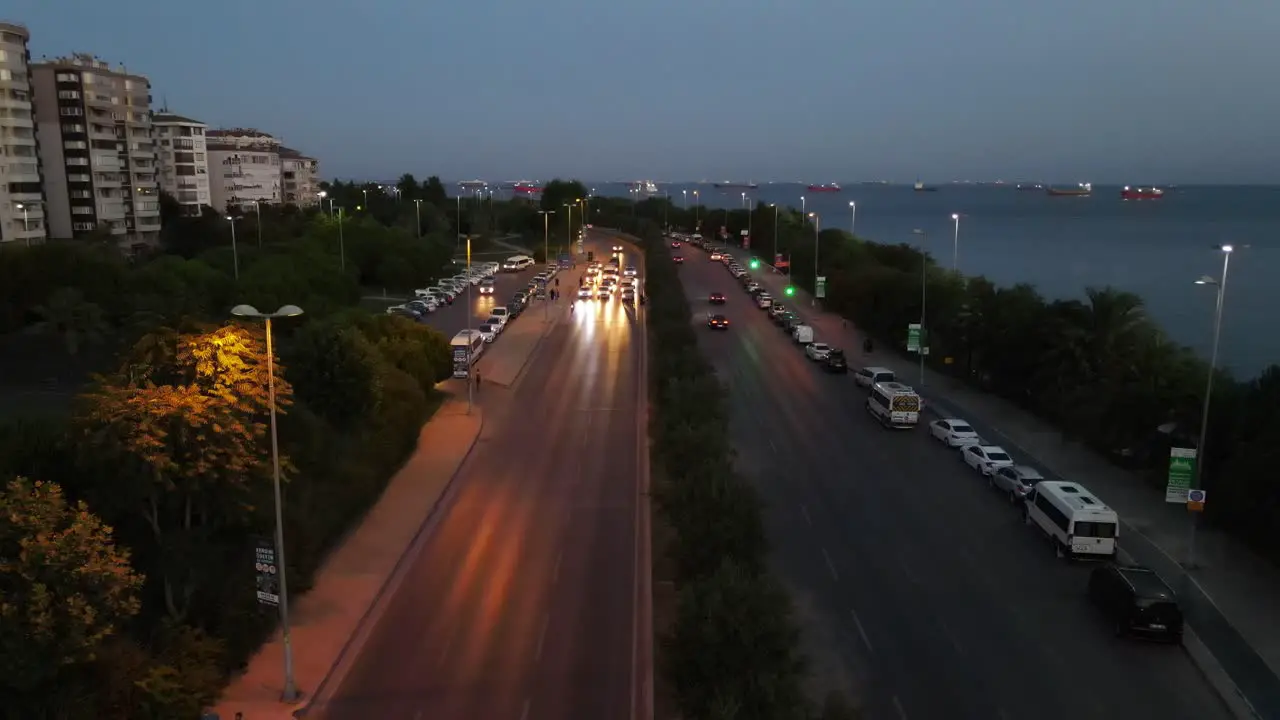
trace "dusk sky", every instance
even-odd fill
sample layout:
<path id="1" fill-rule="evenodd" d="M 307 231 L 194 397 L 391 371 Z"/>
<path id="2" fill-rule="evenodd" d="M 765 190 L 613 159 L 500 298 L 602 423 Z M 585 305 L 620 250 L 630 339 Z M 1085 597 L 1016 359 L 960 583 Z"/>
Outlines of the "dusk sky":
<path id="1" fill-rule="evenodd" d="M 221 127 L 256 127 L 321 160 L 324 176 L 390 180 L 404 172 L 489 180 L 570 176 L 592 179 L 804 181 L 1002 179 L 1180 182 L 1280 182 L 1280 42 L 1280 2 L 1166 0 L 1047 2 L 1000 0 L 797 0 L 585 2 L 571 0 L 438 2 L 235 0 L 213 3 L 135 0 L 107 5 L 86 0 L 6 0 L 3 17 L 29 26 L 33 59 L 86 51 L 150 76 L 157 105 L 166 97 L 171 110 Z"/>

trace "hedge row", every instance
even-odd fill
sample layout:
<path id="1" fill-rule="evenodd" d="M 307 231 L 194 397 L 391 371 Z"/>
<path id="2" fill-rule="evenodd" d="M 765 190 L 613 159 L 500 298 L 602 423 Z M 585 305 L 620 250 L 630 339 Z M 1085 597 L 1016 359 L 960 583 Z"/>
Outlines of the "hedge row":
<path id="1" fill-rule="evenodd" d="M 655 407 L 651 430 L 656 481 L 652 492 L 659 513 L 676 537 L 667 549 L 675 569 L 678 594 L 676 615 L 661 642 L 662 674 L 684 718 L 726 718 L 770 720 L 851 717 L 857 716 L 835 698 L 819 716 L 805 696 L 806 664 L 800 649 L 800 636 L 789 595 L 768 569 L 768 549 L 761 498 L 734 470 L 725 392 L 698 348 L 689 307 L 657 225 L 618 218 L 614 222 L 640 237 L 647 259 L 646 284 L 651 354 L 651 378 Z"/>

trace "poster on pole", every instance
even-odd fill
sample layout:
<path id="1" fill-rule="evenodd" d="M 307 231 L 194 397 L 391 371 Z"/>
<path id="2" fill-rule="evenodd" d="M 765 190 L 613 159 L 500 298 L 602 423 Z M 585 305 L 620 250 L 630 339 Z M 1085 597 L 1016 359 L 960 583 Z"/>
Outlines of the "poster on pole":
<path id="1" fill-rule="evenodd" d="M 919 352 L 921 348 L 922 325 L 918 323 L 911 323 L 908 327 L 907 350 L 914 353 Z"/>
<path id="2" fill-rule="evenodd" d="M 264 538 L 259 538 L 255 541 L 254 554 L 254 566 L 256 577 L 256 598 L 261 605 L 278 606 L 280 601 L 279 592 L 279 577 L 275 547 L 271 540 Z"/>
<path id="3" fill-rule="evenodd" d="M 819 299 L 826 297 L 826 276 L 817 276 L 815 286 L 815 297 Z"/>
<path id="4" fill-rule="evenodd" d="M 1170 459 L 1166 489 L 1166 503 L 1184 504 L 1188 503 L 1192 482 L 1195 472 L 1197 453 L 1197 449 L 1181 448 L 1170 448 Z"/>

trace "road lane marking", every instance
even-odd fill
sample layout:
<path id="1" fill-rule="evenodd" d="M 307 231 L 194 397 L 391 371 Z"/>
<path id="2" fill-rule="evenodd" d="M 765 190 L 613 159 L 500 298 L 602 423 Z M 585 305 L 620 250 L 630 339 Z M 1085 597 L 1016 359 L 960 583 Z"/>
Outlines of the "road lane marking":
<path id="1" fill-rule="evenodd" d="M 876 648 L 872 647 L 872 639 L 867 637 L 867 629 L 863 628 L 863 621 L 858 619 L 858 612 L 854 611 L 851 606 L 848 613 L 854 621 L 854 625 L 858 626 L 858 634 L 863 638 L 863 642 L 869 652 L 876 652 Z"/>
<path id="2" fill-rule="evenodd" d="M 456 637 L 457 631 L 457 626 L 455 626 L 448 636 L 445 643 L 442 647 L 437 663 L 437 667 L 440 667 L 444 665 Z"/>
<path id="3" fill-rule="evenodd" d="M 892 699 L 893 704 L 898 715 L 901 720 L 908 720 L 908 717 L 898 696 L 894 695 Z"/>
<path id="4" fill-rule="evenodd" d="M 807 523 L 812 527 L 813 523 L 806 506 L 801 503 L 800 508 L 802 513 Z"/>
<path id="5" fill-rule="evenodd" d="M 563 558 L 563 550 L 560 550 L 557 555 L 554 565 L 552 579 L 553 583 L 557 582 L 559 576 Z"/>
<path id="6" fill-rule="evenodd" d="M 829 570 L 834 580 L 838 581 L 839 577 L 838 573 L 831 558 L 824 547 L 822 550 L 822 554 Z"/>
<path id="7" fill-rule="evenodd" d="M 520 720 L 527 720 L 530 712 L 531 699 L 525 699 L 520 717 Z"/>
<path id="8" fill-rule="evenodd" d="M 768 442 L 773 452 L 776 454 L 778 453 L 777 447 L 772 438 L 770 438 Z"/>
<path id="9" fill-rule="evenodd" d="M 549 614 L 544 615 L 539 634 L 537 644 L 535 655 L 535 660 L 540 660 L 542 654 L 549 623 Z"/>
<path id="10" fill-rule="evenodd" d="M 962 646 L 947 624 L 942 620 L 938 618 L 938 623 L 944 633 L 951 643 L 958 654 L 964 655 L 964 651 Z"/>

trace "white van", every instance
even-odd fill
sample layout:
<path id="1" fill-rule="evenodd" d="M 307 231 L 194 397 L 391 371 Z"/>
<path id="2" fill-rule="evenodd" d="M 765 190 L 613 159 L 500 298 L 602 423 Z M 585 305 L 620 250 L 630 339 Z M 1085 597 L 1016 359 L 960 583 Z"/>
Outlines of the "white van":
<path id="1" fill-rule="evenodd" d="M 812 327 L 804 324 L 795 326 L 792 332 L 792 336 L 796 343 L 802 345 L 806 345 L 814 341 L 814 332 Z"/>
<path id="2" fill-rule="evenodd" d="M 873 387 L 876 383 L 893 382 L 897 381 L 894 371 L 882 367 L 870 366 L 859 369 L 854 375 L 854 380 L 857 385 L 869 388 Z"/>
<path id="3" fill-rule="evenodd" d="M 531 257 L 523 255 L 519 255 L 508 258 L 502 265 L 502 270 L 509 272 L 518 272 L 531 267 L 535 264 L 535 260 Z"/>
<path id="4" fill-rule="evenodd" d="M 918 424 L 922 403 L 918 394 L 910 387 L 898 382 L 883 382 L 873 385 L 866 403 L 867 411 L 885 427 L 904 428 L 912 428 Z"/>
<path id="5" fill-rule="evenodd" d="M 477 330 L 464 329 L 458 332 L 450 342 L 453 365 L 453 378 L 465 378 L 469 376 L 470 368 L 484 351 L 485 345 L 483 335 Z"/>
<path id="6" fill-rule="evenodd" d="M 1083 486 L 1073 482 L 1043 481 L 1036 484 L 1025 499 L 1024 520 L 1027 525 L 1035 525 L 1051 540 L 1059 557 L 1066 558 L 1086 557 L 1104 559 L 1115 559 L 1120 525 L 1117 514 Z"/>

